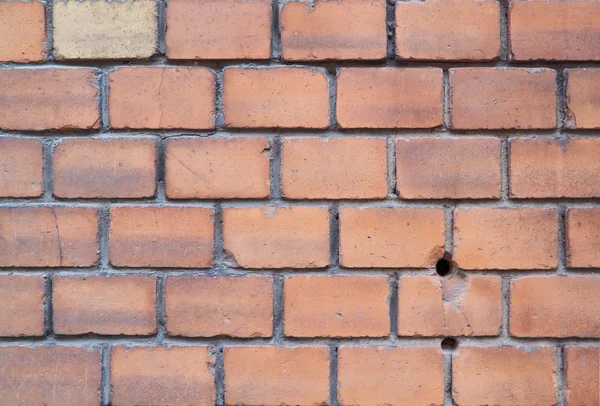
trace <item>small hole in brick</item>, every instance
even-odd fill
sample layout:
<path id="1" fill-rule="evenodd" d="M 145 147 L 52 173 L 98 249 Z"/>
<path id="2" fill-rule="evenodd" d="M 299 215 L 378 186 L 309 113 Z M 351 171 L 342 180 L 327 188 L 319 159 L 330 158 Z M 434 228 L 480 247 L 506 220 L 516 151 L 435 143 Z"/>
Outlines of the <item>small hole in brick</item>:
<path id="1" fill-rule="evenodd" d="M 444 338 L 441 343 L 441 348 L 444 350 L 450 351 L 455 350 L 458 346 L 458 342 L 456 339 L 452 338 Z"/>
<path id="2" fill-rule="evenodd" d="M 438 275 L 443 277 L 449 275 L 452 271 L 452 267 L 453 269 L 452 263 L 448 260 L 444 258 L 441 259 L 436 262 L 436 271 Z"/>

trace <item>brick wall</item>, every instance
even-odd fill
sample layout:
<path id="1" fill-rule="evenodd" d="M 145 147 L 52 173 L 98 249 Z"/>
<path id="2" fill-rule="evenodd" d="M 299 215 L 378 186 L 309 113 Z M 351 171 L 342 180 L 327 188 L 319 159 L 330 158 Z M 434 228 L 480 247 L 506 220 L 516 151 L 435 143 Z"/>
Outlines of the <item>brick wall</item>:
<path id="1" fill-rule="evenodd" d="M 426 405 L 599 406 L 600 386 L 600 1 L 591 0 L 435 0 L 415 1 L 353 0 L 307 2 L 258 0 L 16 1 L 0 1 L 0 400 L 2 405 Z"/>

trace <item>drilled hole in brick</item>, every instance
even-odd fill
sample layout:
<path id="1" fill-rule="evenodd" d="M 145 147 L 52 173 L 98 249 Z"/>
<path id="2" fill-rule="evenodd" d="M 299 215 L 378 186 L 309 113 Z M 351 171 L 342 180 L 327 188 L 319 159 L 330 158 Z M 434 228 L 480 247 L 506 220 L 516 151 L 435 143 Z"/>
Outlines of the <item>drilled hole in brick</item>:
<path id="1" fill-rule="evenodd" d="M 442 258 L 436 262 L 436 271 L 438 275 L 443 277 L 448 275 L 452 272 L 453 268 L 452 262 L 445 258 Z"/>
<path id="2" fill-rule="evenodd" d="M 450 351 L 455 350 L 458 346 L 458 342 L 456 339 L 452 338 L 444 338 L 441 343 L 441 349 Z"/>

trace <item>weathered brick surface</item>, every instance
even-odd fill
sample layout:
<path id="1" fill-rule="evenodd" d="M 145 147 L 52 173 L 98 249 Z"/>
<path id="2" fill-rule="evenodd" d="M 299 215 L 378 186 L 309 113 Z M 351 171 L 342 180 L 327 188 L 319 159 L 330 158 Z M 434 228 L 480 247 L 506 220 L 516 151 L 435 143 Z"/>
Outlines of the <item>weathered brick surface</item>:
<path id="1" fill-rule="evenodd" d="M 30 276 L 2 275 L 0 278 L 0 299 L 3 309 L 0 313 L 0 336 L 43 336 L 45 328 L 44 323 L 45 319 L 44 314 L 44 298 L 45 282 L 42 277 Z"/>
<path id="2" fill-rule="evenodd" d="M 288 138 L 283 141 L 282 162 L 282 194 L 289 199 L 373 199 L 386 197 L 387 189 L 386 139 L 347 138 L 341 139 L 324 139 L 316 138 Z"/>
<path id="3" fill-rule="evenodd" d="M 502 324 L 502 298 L 501 279 L 497 276 L 469 276 L 462 273 L 458 273 L 447 278 L 441 278 L 437 276 L 401 277 L 399 281 L 399 302 L 398 316 L 399 336 L 499 336 Z"/>
<path id="4" fill-rule="evenodd" d="M 590 129 L 595 129 L 600 128 L 600 69 L 569 69 L 565 71 L 567 77 L 566 102 L 567 114 L 565 126 L 569 128 Z"/>
<path id="5" fill-rule="evenodd" d="M 96 406 L 100 403 L 101 373 L 101 354 L 97 347 L 88 348 L 68 347 L 46 347 L 30 348 L 9 346 L 0 348 L 0 363 L 2 370 L 0 377 L 0 391 L 3 403 L 11 405 L 83 406 Z"/>
<path id="6" fill-rule="evenodd" d="M 434 209 L 390 208 L 341 208 L 340 213 L 340 262 L 343 267 L 352 268 L 429 268 L 444 254 L 444 233 L 445 227 L 443 210 Z"/>
<path id="7" fill-rule="evenodd" d="M 441 350 L 437 348 L 389 348 L 373 347 L 367 348 L 353 347 L 340 347 L 338 354 L 339 373 L 338 400 L 340 405 L 357 405 L 374 406 L 378 405 L 423 404 L 440 406 L 444 404 L 444 375 L 443 356 Z"/>
<path id="8" fill-rule="evenodd" d="M 396 54 L 398 58 L 405 60 L 457 60 L 478 61 L 495 59 L 499 57 L 500 49 L 500 10 L 499 3 L 494 0 L 473 1 L 469 0 L 427 0 L 419 1 L 396 2 Z"/>
<path id="9" fill-rule="evenodd" d="M 343 128 L 432 128 L 442 125 L 443 74 L 441 69 L 431 68 L 342 68 L 338 71 L 337 80 L 337 116 L 338 124 Z"/>
<path id="10" fill-rule="evenodd" d="M 511 310 L 510 331 L 512 335 L 522 337 L 589 337 L 596 338 L 600 337 L 600 278 L 595 276 L 533 276 L 513 280 L 511 287 Z"/>
<path id="11" fill-rule="evenodd" d="M 167 56 L 171 59 L 268 59 L 271 54 L 271 25 L 272 9 L 271 0 L 259 0 L 255 1 L 233 0 L 218 1 L 210 0 L 171 0 L 168 5 L 167 12 L 167 25 L 166 44 Z"/>
<path id="12" fill-rule="evenodd" d="M 299 276 L 286 279 L 284 283 L 285 306 L 284 311 L 286 319 L 285 326 L 285 335 L 295 337 L 380 337 L 389 335 L 389 282 L 387 277 L 381 276 L 362 277 L 358 276 Z"/>
<path id="13" fill-rule="evenodd" d="M 112 401 L 114 404 L 132 406 L 143 404 L 195 405 L 204 406 L 213 405 L 216 391 L 213 372 L 214 368 L 214 362 L 206 347 L 199 346 L 191 347 L 131 347 L 117 346 L 111 352 L 111 360 L 110 365 Z"/>
<path id="14" fill-rule="evenodd" d="M 324 346 L 314 347 L 272 347 L 256 346 L 254 347 L 231 347 L 225 349 L 225 402 L 229 405 L 239 404 L 270 405 L 290 404 L 302 406 L 308 406 L 318 404 L 327 404 L 329 397 L 329 348 Z"/>
<path id="15" fill-rule="evenodd" d="M 5 2 L 0 2 L 0 62 L 17 62 L 22 63 L 42 61 L 46 59 L 47 49 L 45 25 L 46 21 L 44 4 L 38 1 L 34 1 L 26 3 L 22 2 Z"/>
<path id="16" fill-rule="evenodd" d="M 566 397 L 567 404 L 572 405 L 591 405 L 600 404 L 600 348 L 596 347 L 580 347 L 570 346 L 565 348 Z"/>
<path id="17" fill-rule="evenodd" d="M 159 129 L 209 129 L 215 127 L 215 117 L 214 106 L 216 85 L 215 80 L 215 75 L 210 69 L 195 67 L 153 68 L 138 67 L 134 68 L 120 68 L 112 72 L 109 79 L 110 91 L 110 122 L 112 128 L 123 129 L 127 128 L 136 129 L 154 128 Z"/>
<path id="18" fill-rule="evenodd" d="M 43 177 L 43 168 L 44 164 L 43 149 L 43 144 L 38 140 L 32 139 L 11 138 L 8 137 L 0 139 L 0 197 L 38 197 L 44 192 Z"/>
<path id="19" fill-rule="evenodd" d="M 101 276 L 73 277 L 62 276 L 53 278 L 53 322 L 55 334 L 74 335 L 92 333 L 106 335 L 153 335 L 156 331 L 156 314 L 155 310 L 156 284 L 156 278 L 151 276 L 115 276 L 111 277 Z"/>
<path id="20" fill-rule="evenodd" d="M 600 268 L 600 258 L 597 256 L 600 251 L 600 209 L 595 208 L 593 209 L 570 209 L 567 213 L 566 217 L 567 249 L 567 261 L 569 266 L 575 268 Z"/>
<path id="21" fill-rule="evenodd" d="M 287 60 L 298 61 L 327 60 L 380 60 L 385 58 L 387 54 L 386 45 L 387 38 L 386 29 L 386 0 L 346 0 L 342 2 L 333 2 L 320 0 L 313 3 L 301 1 L 294 1 L 284 4 L 281 11 L 280 23 L 283 58 Z"/>
<path id="22" fill-rule="evenodd" d="M 166 193 L 170 198 L 179 199 L 200 198 L 198 199 L 265 198 L 270 195 L 270 166 L 271 148 L 269 140 L 265 138 L 249 138 L 203 139 L 189 137 L 171 139 L 167 142 L 166 163 Z"/>
<path id="23" fill-rule="evenodd" d="M 0 100 L 0 129 L 32 131 L 53 130 L 96 129 L 100 127 L 100 118 L 98 85 L 94 69 L 54 68 L 46 69 L 16 69 L 0 70 L 0 86 L 3 94 Z"/>
<path id="24" fill-rule="evenodd" d="M 53 161 L 54 195 L 63 198 L 134 198 L 151 197 L 155 194 L 156 186 L 156 171 L 155 167 L 156 153 L 156 141 L 149 139 L 116 139 L 70 139 L 63 142 L 55 148 Z"/>
<path id="25" fill-rule="evenodd" d="M 235 337 L 271 337 L 273 328 L 273 278 L 260 276 L 252 277 L 221 277 L 201 276 L 197 277 L 179 276 L 167 277 L 166 290 L 166 307 L 167 329 L 170 335 L 193 337 L 211 337 L 223 335 Z"/>

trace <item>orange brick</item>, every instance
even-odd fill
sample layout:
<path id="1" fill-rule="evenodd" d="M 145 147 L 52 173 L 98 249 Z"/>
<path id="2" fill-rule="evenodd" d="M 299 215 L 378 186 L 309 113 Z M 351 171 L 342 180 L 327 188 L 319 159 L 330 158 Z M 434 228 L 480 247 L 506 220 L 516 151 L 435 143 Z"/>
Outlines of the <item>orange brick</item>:
<path id="1" fill-rule="evenodd" d="M 513 280 L 511 286 L 511 298 L 510 327 L 511 335 L 521 337 L 585 337 L 600 338 L 600 278 L 595 276 L 548 276 L 544 277 L 526 277 Z"/>
<path id="2" fill-rule="evenodd" d="M 400 59 L 417 60 L 492 60 L 499 58 L 500 46 L 500 10 L 499 3 L 494 0 L 473 1 L 469 0 L 427 0 L 420 1 L 396 2 L 396 54 Z"/>
<path id="3" fill-rule="evenodd" d="M 2 365 L 2 374 L 0 374 L 0 392 L 3 404 L 10 405 L 80 406 L 96 406 L 100 404 L 101 368 L 101 356 L 98 349 L 93 349 L 74 347 L 53 347 L 26 348 L 22 347 L 0 347 L 0 365 Z"/>
<path id="4" fill-rule="evenodd" d="M 288 138 L 283 141 L 282 162 L 282 194 L 289 199 L 366 199 L 385 198 L 387 194 L 387 168 L 386 139 L 352 138 L 318 138 Z"/>
<path id="5" fill-rule="evenodd" d="M 461 138 L 451 139 L 429 138 L 410 138 L 397 140 L 396 145 L 397 185 L 398 193 L 402 199 L 470 199 L 499 198 L 501 185 L 500 139 L 491 138 Z"/>
<path id="6" fill-rule="evenodd" d="M 267 198 L 270 193 L 270 146 L 268 138 L 229 138 L 225 139 L 205 138 L 177 138 L 168 140 L 166 158 L 166 191 L 169 198 L 179 199 L 202 198 L 228 199 L 233 198 Z"/>
<path id="7" fill-rule="evenodd" d="M 246 268 L 321 268 L 329 265 L 329 218 L 328 209 L 321 207 L 250 207 L 248 208 L 225 208 L 223 214 L 224 250 L 239 267 Z"/>
<path id="8" fill-rule="evenodd" d="M 401 277 L 399 284 L 399 307 L 398 316 L 399 334 L 403 336 L 498 336 L 502 326 L 502 295 L 501 278 L 497 276 L 468 276 L 463 273 L 458 273 L 448 278 L 442 278 L 435 276 Z"/>
<path id="9" fill-rule="evenodd" d="M 2 305 L 2 312 L 0 312 L 0 336 L 40 336 L 44 335 L 44 316 L 45 282 L 42 277 L 38 277 L 14 275 L 2 275 L 0 278 L 0 302 Z"/>
<path id="10" fill-rule="evenodd" d="M 44 3 L 34 1 L 26 3 L 22 2 L 0 2 L 0 62 L 14 62 L 25 63 L 42 61 L 46 59 L 46 35 L 45 30 L 46 24 Z"/>
<path id="11" fill-rule="evenodd" d="M 570 209 L 567 213 L 566 221 L 567 235 L 567 247 L 568 253 L 567 257 L 568 265 L 573 268 L 600 268 L 600 258 L 597 256 L 600 251 L 600 209 Z"/>
<path id="12" fill-rule="evenodd" d="M 166 40 L 167 54 L 170 59 L 269 59 L 271 50 L 271 19 L 272 9 L 271 0 L 258 0 L 249 2 L 242 0 L 170 0 L 167 9 L 167 28 Z"/>
<path id="13" fill-rule="evenodd" d="M 329 399 L 329 351 L 327 347 L 257 347 L 234 347 L 225 349 L 225 404 L 230 405 L 238 404 L 259 405 L 277 405 L 284 404 L 288 405 L 309 406 L 319 404 L 327 404 Z"/>
<path id="14" fill-rule="evenodd" d="M 444 373 L 443 356 L 441 350 L 436 348 L 379 348 L 341 347 L 339 351 L 339 369 L 338 400 L 340 405 L 361 405 L 366 406 L 389 405 L 422 405 L 441 406 L 444 402 Z"/>
<path id="15" fill-rule="evenodd" d="M 567 117 L 565 125 L 568 128 L 596 129 L 600 128 L 600 69 L 566 69 L 567 83 Z"/>
<path id="16" fill-rule="evenodd" d="M 56 147 L 53 158 L 54 196 L 66 198 L 138 198 L 154 196 L 156 188 L 156 144 L 154 140 L 146 139 L 91 139 L 69 139 L 61 143 Z"/>
<path id="17" fill-rule="evenodd" d="M 444 212 L 440 209 L 384 208 L 341 208 L 340 213 L 340 263 L 345 268 L 428 268 L 434 265 L 444 254 L 445 228 Z"/>
<path id="18" fill-rule="evenodd" d="M 462 406 L 497 405 L 552 405 L 557 404 L 556 385 L 556 376 L 557 370 L 555 348 L 533 348 L 521 349 L 513 347 L 481 348 L 468 347 L 459 350 L 454 356 L 452 369 L 453 373 L 453 398 L 456 403 Z"/>
<path id="19" fill-rule="evenodd" d="M 519 61 L 532 60 L 600 60 L 600 50 L 598 46 L 600 39 L 600 27 L 597 22 L 600 18 L 600 4 L 593 0 L 564 1 L 560 0 L 531 0 L 527 1 L 510 1 L 509 6 L 509 33 L 512 58 Z"/>
<path id="20" fill-rule="evenodd" d="M 193 337 L 211 337 L 223 335 L 238 337 L 272 337 L 273 325 L 273 277 L 213 277 L 209 276 L 189 277 L 180 277 L 168 277 L 166 284 L 166 307 L 167 329 L 170 335 Z"/>
<path id="21" fill-rule="evenodd" d="M 110 74 L 110 119 L 111 127 L 119 129 L 127 128 L 138 129 L 152 128 L 161 129 L 210 129 L 215 127 L 215 116 L 214 105 L 216 88 L 215 81 L 215 74 L 209 69 L 198 67 L 157 68 L 153 67 L 119 68 Z"/>
<path id="22" fill-rule="evenodd" d="M 600 347 L 574 347 L 570 346 L 565 348 L 566 399 L 568 405 L 587 405 L 591 406 L 600 404 Z"/>
<path id="23" fill-rule="evenodd" d="M 10 208 L 0 208 L 0 222 L 3 226 L 0 230 L 0 267 L 87 267 L 96 265 L 98 260 L 98 215 L 96 210 L 84 208 L 50 207 L 32 207 Z"/>
<path id="24" fill-rule="evenodd" d="M 92 276 L 78 277 L 58 276 L 53 279 L 53 302 L 54 330 L 56 334 L 67 335 L 75 335 L 91 333 L 106 335 L 151 335 L 156 333 L 156 279 L 152 276 Z"/>
<path id="25" fill-rule="evenodd" d="M 282 67 L 280 68 L 230 68 L 225 70 L 224 77 L 224 102 L 225 124 L 228 127 L 267 128 L 306 128 L 325 129 L 330 125 L 329 98 L 329 86 L 327 77 L 324 70 L 317 68 L 300 68 Z"/>
<path id="26" fill-rule="evenodd" d="M 460 268 L 472 270 L 499 269 L 549 269 L 557 267 L 557 259 L 558 245 L 557 241 L 558 225 L 558 216 L 556 210 L 550 209 L 529 208 L 517 209 L 489 208 L 465 208 L 456 210 L 454 224 L 454 258 Z"/>
<path id="27" fill-rule="evenodd" d="M 214 215 L 212 209 L 189 207 L 119 207 L 111 209 L 110 250 L 110 260 L 112 265 L 119 267 L 163 267 L 186 268 L 209 268 L 213 263 L 214 231 Z"/>
<path id="28" fill-rule="evenodd" d="M 286 279 L 284 284 L 285 318 L 284 328 L 286 336 L 297 337 L 381 337 L 388 336 L 390 332 L 389 305 L 389 279 L 384 276 L 300 276 Z"/>
<path id="29" fill-rule="evenodd" d="M 456 129 L 547 129 L 556 127 L 556 72 L 550 69 L 540 68 L 531 69 L 519 68 L 459 68 L 450 70 L 451 96 L 452 105 L 451 112 L 452 127 Z"/>
<path id="30" fill-rule="evenodd" d="M 442 122 L 443 77 L 441 69 L 435 68 L 341 68 L 338 72 L 337 97 L 337 119 L 340 126 L 344 128 L 430 128 L 440 126 Z"/>
<path id="31" fill-rule="evenodd" d="M 285 3 L 282 8 L 280 19 L 281 35 L 283 58 L 287 60 L 378 60 L 385 59 L 387 54 L 386 9 L 385 0 L 346 0 L 342 2 L 336 2 L 318 0 L 312 3 L 300 1 Z"/>
<path id="32" fill-rule="evenodd" d="M 44 189 L 43 182 L 43 172 L 44 160 L 42 143 L 36 139 L 23 139 L 19 138 L 5 137 L 0 140 L 0 197 L 37 197 L 41 195 Z M 13 3 L 16 4 L 31 4 L 29 3 Z M 0 9 L 4 3 L 0 3 Z"/>
<path id="33" fill-rule="evenodd" d="M 131 348 L 119 346 L 112 350 L 110 366 L 112 397 L 112 403 L 116 405 L 130 406 L 143 405 L 191 405 L 206 406 L 214 404 L 216 394 L 214 372 L 214 361 L 209 354 L 206 347 L 136 347 Z"/>
<path id="34" fill-rule="evenodd" d="M 510 145 L 510 196 L 518 198 L 551 198 L 570 197 L 574 198 L 595 197 L 600 197 L 600 185 L 597 181 L 597 177 L 600 170 L 600 139 L 579 139 L 565 140 L 543 139 L 520 139 L 513 141 Z"/>
<path id="35" fill-rule="evenodd" d="M 0 70 L 0 87 L 4 96 L 0 99 L 0 128 L 7 130 L 22 130 L 35 131 L 48 130 L 95 129 L 100 127 L 99 92 L 94 70 L 90 69 L 70 68 L 50 69 L 14 69 Z"/>

